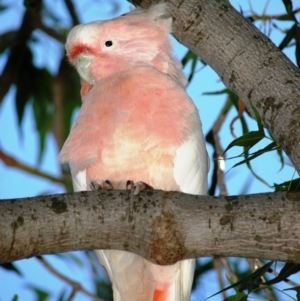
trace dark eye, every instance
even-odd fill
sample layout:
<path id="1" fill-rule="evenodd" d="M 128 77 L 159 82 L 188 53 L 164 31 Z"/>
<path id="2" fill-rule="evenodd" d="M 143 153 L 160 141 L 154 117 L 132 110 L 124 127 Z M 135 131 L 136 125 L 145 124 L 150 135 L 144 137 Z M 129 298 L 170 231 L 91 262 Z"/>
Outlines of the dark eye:
<path id="1" fill-rule="evenodd" d="M 111 47 L 113 44 L 113 42 L 111 41 L 106 41 L 105 44 L 106 47 Z"/>

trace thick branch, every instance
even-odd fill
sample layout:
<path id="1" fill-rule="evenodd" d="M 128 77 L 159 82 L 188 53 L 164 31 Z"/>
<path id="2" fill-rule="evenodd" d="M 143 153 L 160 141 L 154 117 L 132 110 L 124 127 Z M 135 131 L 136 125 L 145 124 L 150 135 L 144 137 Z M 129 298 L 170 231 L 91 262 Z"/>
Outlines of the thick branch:
<path id="1" fill-rule="evenodd" d="M 215 70 L 225 84 L 243 100 L 251 111 L 249 104 L 249 99 L 254 104 L 263 120 L 264 125 L 269 129 L 276 141 L 280 144 L 295 166 L 300 173 L 300 87 L 299 83 L 300 75 L 299 69 L 262 33 L 231 6 L 228 0 L 170 0 L 170 12 L 174 20 L 174 34 L 177 39 L 200 57 Z M 131 2 L 142 7 L 146 7 L 155 2 L 151 0 L 132 0 Z"/>
<path id="2" fill-rule="evenodd" d="M 83 249 L 115 249 L 132 251 L 158 264 L 170 264 L 182 259 L 203 256 L 236 256 L 300 262 L 300 193 L 290 193 L 263 194 L 228 197 L 193 196 L 177 192 L 167 192 L 159 191 L 141 192 L 139 196 L 132 197 L 128 191 L 100 191 L 98 192 L 86 192 L 0 201 L 0 263 L 43 254 L 54 253 Z"/>

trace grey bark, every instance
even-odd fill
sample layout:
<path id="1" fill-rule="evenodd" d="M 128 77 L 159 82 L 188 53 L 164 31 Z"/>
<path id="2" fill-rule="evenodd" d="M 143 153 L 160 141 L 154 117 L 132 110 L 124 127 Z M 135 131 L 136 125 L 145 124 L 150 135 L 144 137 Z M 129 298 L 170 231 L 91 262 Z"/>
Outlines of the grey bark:
<path id="1" fill-rule="evenodd" d="M 226 86 L 236 93 L 246 104 L 250 112 L 252 111 L 249 107 L 249 99 L 253 103 L 262 119 L 264 125 L 270 132 L 286 153 L 299 173 L 300 169 L 300 74 L 299 70 L 269 39 L 232 7 L 228 0 L 169 0 L 170 12 L 174 21 L 174 35 L 179 41 L 190 49 L 214 69 Z M 130 2 L 143 7 L 147 7 L 152 3 L 158 2 L 151 0 L 134 0 Z"/>
<path id="2" fill-rule="evenodd" d="M 100 191 L 98 192 L 83 192 L 71 194 L 51 195 L 42 197 L 0 201 L 0 263 L 38 255 L 85 249 L 116 249 L 130 251 L 140 255 L 153 262 L 164 265 L 173 263 L 182 259 L 204 256 L 234 256 L 300 262 L 300 193 L 282 193 L 224 197 L 195 196 L 176 192 L 153 191 L 141 192 L 139 196 L 133 196 L 127 191 Z"/>

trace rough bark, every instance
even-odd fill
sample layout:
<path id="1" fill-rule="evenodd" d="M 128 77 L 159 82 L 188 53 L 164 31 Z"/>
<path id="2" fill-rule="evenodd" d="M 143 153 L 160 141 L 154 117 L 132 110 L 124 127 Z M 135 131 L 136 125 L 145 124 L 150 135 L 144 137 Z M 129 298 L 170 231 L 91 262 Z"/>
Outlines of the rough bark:
<path id="1" fill-rule="evenodd" d="M 177 192 L 167 192 L 159 191 L 141 192 L 139 196 L 134 197 L 127 191 L 100 191 L 44 196 L 42 197 L 0 201 L 0 263 L 38 255 L 84 249 L 112 249 L 127 250 L 138 254 L 155 263 L 162 264 L 170 264 L 182 259 L 203 256 L 234 256 L 300 262 L 300 193 L 282 193 L 224 197 L 193 196 Z"/>
<path id="2" fill-rule="evenodd" d="M 264 125 L 270 132 L 286 153 L 296 168 L 300 172 L 300 71 L 269 39 L 232 7 L 228 0 L 170 0 L 170 12 L 174 21 L 174 35 L 179 41 L 190 49 L 215 70 L 226 86 L 236 93 L 246 104 L 249 109 L 249 99 L 259 112 Z M 151 3 L 158 2 L 152 0 L 133 0 L 132 3 L 147 8 Z"/>

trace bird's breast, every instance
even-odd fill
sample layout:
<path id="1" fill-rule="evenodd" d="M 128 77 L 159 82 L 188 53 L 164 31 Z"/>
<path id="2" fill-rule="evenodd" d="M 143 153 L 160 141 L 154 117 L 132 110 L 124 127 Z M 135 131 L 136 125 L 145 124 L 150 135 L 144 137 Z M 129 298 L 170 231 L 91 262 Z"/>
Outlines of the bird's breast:
<path id="1" fill-rule="evenodd" d="M 87 176 L 89 180 L 107 180 L 124 181 L 128 180 L 143 181 L 157 188 L 177 191 L 178 187 L 173 178 L 174 159 L 176 150 L 185 140 L 197 125 L 198 116 L 194 106 L 183 89 L 166 75 L 149 68 L 141 68 L 132 72 L 122 73 L 102 81 L 95 85 L 85 96 L 81 110 L 64 148 L 77 149 L 75 158 L 70 158 L 74 165 L 87 170 Z M 85 161 L 87 166 L 82 166 Z"/>

